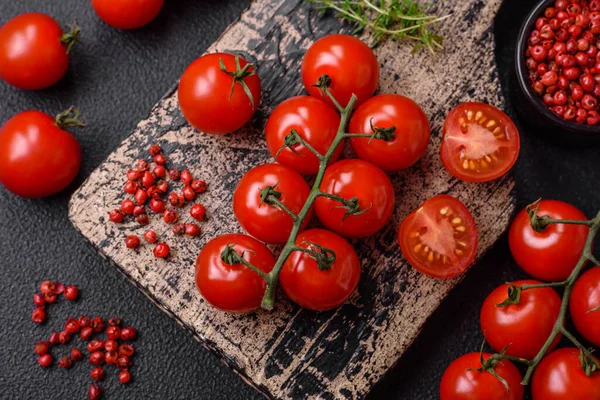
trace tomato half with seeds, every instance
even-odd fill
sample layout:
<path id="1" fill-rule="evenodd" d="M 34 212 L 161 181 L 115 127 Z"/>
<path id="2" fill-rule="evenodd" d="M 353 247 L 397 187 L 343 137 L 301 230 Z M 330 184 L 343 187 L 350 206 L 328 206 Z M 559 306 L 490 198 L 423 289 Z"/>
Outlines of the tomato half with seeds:
<path id="1" fill-rule="evenodd" d="M 197 259 L 195 270 L 195 281 L 200 293 L 206 301 L 214 307 L 224 311 L 239 313 L 249 312 L 259 307 L 266 289 L 266 281 L 254 271 L 241 263 L 236 264 L 222 257 L 227 246 L 233 246 L 233 250 L 245 260 L 265 273 L 270 273 L 275 263 L 275 259 L 272 253 L 263 243 L 249 236 L 240 234 L 226 234 L 213 239 L 204 246 Z"/>
<path id="2" fill-rule="evenodd" d="M 360 261 L 353 247 L 346 240 L 334 233 L 323 229 L 312 229 L 300 233 L 297 238 L 296 245 L 308 250 L 318 252 L 322 248 L 332 251 L 335 256 L 335 260 L 331 265 L 327 264 L 320 269 L 319 265 L 313 256 L 304 252 L 298 251 L 293 252 L 285 263 L 280 275 L 280 282 L 283 290 L 290 299 L 301 306 L 310 310 L 323 311 L 332 309 L 340 306 L 350 297 L 357 287 L 360 277 Z M 326 256 L 330 254 L 318 253 Z"/>
<path id="3" fill-rule="evenodd" d="M 91 0 L 92 5 L 97 15 L 107 24 L 115 28 L 127 30 L 140 28 L 148 24 L 157 17 L 163 6 L 165 0 Z"/>
<path id="4" fill-rule="evenodd" d="M 473 262 L 477 252 L 478 234 L 475 221 L 468 209 L 460 200 L 448 195 L 437 195 L 424 202 L 421 206 L 406 217 L 399 228 L 398 238 L 402 253 L 409 263 L 417 270 L 429 276 L 437 278 L 453 278 L 467 269 Z"/>
<path id="5" fill-rule="evenodd" d="M 444 125 L 441 154 L 443 164 L 450 174 L 459 179 L 470 182 L 484 182 L 496 179 L 504 175 L 510 170 L 517 160 L 520 148 L 520 138 L 518 130 L 510 118 L 503 112 L 495 107 L 482 103 L 470 102 L 459 105 L 448 114 Z"/>
<path id="6" fill-rule="evenodd" d="M 580 276 L 573 287 L 571 298 L 569 304 L 571 317 L 577 330 L 583 337 L 594 345 L 600 348 L 600 308 L 600 271 L 600 267 L 593 267 Z"/>

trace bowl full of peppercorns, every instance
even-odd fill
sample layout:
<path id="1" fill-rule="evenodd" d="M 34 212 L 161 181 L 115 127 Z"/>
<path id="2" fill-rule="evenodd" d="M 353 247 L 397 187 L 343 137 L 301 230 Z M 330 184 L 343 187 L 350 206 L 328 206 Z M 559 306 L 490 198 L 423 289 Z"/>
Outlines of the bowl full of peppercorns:
<path id="1" fill-rule="evenodd" d="M 525 122 L 535 126 L 540 134 L 567 144 L 587 144 L 600 143 L 600 0 L 544 0 L 533 9 L 526 19 L 521 29 L 517 43 L 515 65 L 517 88 L 514 92 L 516 108 L 521 114 Z"/>

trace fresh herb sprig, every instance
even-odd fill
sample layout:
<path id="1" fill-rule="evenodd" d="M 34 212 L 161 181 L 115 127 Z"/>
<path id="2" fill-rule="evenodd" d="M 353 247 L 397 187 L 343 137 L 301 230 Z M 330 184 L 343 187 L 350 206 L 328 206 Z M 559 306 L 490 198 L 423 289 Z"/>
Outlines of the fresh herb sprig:
<path id="1" fill-rule="evenodd" d="M 306 0 L 309 2 L 315 4 L 317 9 L 324 13 L 330 10 L 334 11 L 337 17 L 350 22 L 356 25 L 355 33 L 359 33 L 366 29 L 370 30 L 374 36 L 373 47 L 377 46 L 381 41 L 387 38 L 394 40 L 406 40 L 416 42 L 413 49 L 413 53 L 423 48 L 427 48 L 432 54 L 439 50 L 443 49 L 443 37 L 435 33 L 431 28 L 451 16 L 451 14 L 440 17 L 428 14 L 413 0 L 376 0 L 372 1 L 366 0 Z"/>

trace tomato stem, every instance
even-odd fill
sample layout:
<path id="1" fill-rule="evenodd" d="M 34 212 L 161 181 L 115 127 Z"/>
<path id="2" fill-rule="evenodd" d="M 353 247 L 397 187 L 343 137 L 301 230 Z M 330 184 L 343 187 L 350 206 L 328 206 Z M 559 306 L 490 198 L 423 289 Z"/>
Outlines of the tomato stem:
<path id="1" fill-rule="evenodd" d="M 71 107 L 64 111 L 60 113 L 56 116 L 55 121 L 56 125 L 61 129 L 72 127 L 76 127 L 85 128 L 85 124 L 79 119 L 80 110 L 74 108 L 72 105 Z"/>
<path id="2" fill-rule="evenodd" d="M 240 84 L 251 103 L 253 111 L 256 105 L 251 91 L 247 85 L 244 80 L 246 77 L 251 76 L 256 74 L 256 70 L 253 64 L 247 63 L 242 69 L 240 62 L 240 56 L 236 54 L 235 58 L 236 70 L 232 72 L 227 70 L 226 66 L 221 58 L 219 58 L 219 62 L 221 71 L 233 78 L 230 94 L 229 98 L 231 99 L 234 93 L 236 83 Z"/>
<path id="3" fill-rule="evenodd" d="M 78 42 L 79 36 L 81 31 L 79 27 L 75 22 L 71 27 L 70 31 L 62 35 L 60 39 L 61 43 L 65 44 L 67 46 L 66 53 L 69 54 L 74 44 Z"/>

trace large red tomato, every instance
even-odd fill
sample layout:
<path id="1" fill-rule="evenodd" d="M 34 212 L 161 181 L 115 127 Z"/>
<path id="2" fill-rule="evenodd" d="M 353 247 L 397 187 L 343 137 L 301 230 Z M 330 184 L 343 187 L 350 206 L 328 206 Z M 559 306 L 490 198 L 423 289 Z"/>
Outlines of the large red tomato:
<path id="1" fill-rule="evenodd" d="M 266 164 L 254 168 L 245 174 L 238 184 L 233 197 L 233 207 L 235 215 L 243 228 L 251 235 L 266 243 L 283 244 L 289 239 L 293 226 L 293 219 L 287 212 L 263 201 L 261 194 L 269 186 L 279 193 L 279 201 L 294 213 L 298 215 L 305 204 L 310 192 L 308 185 L 301 175 L 286 166 L 275 164 Z M 303 228 L 309 223 L 311 213 L 304 221 Z"/>
<path id="2" fill-rule="evenodd" d="M 165 0 L 91 0 L 92 5 L 97 15 L 106 23 L 114 28 L 131 30 L 139 28 L 146 25 L 156 18 L 163 6 Z"/>
<path id="3" fill-rule="evenodd" d="M 44 113 L 37 111 L 27 111 L 16 115 L 4 124 L 0 131 L 0 182 L 10 191 L 22 197 L 37 198 L 48 196 L 56 193 L 67 187 L 74 179 L 78 173 L 81 162 L 81 151 L 79 143 L 74 136 L 57 125 L 56 120 Z"/>
<path id="4" fill-rule="evenodd" d="M 348 209 L 339 207 L 343 205 L 336 200 L 321 196 L 316 199 L 314 206 L 315 211 L 322 224 L 327 228 L 347 237 L 358 238 L 370 236 L 384 227 L 390 219 L 394 209 L 395 196 L 392 184 L 388 176 L 380 169 L 372 164 L 362 160 L 354 159 L 347 159 L 335 163 L 326 169 L 320 189 L 325 193 L 336 195 L 347 200 L 357 198 L 361 214 L 357 215 L 349 215 L 344 219 Z"/>
<path id="5" fill-rule="evenodd" d="M 312 96 L 324 99 L 331 104 L 329 97 L 321 93 L 318 88 L 314 86 L 322 75 L 327 74 L 331 79 L 330 92 L 341 105 L 345 107 L 354 93 L 357 97 L 356 106 L 370 98 L 377 88 L 379 80 L 379 64 L 371 48 L 359 39 L 352 36 L 340 34 L 332 34 L 315 41 L 306 52 L 302 65 L 302 80 L 306 89 Z"/>
<path id="6" fill-rule="evenodd" d="M 595 346 L 600 347 L 600 310 L 596 309 L 600 306 L 600 268 L 594 267 L 580 276 L 573 287 L 569 304 L 571 317 L 576 328 L 579 333 Z"/>
<path id="7" fill-rule="evenodd" d="M 417 270 L 429 276 L 440 278 L 452 278 L 466 270 L 472 263 L 477 253 L 478 237 L 477 229 L 474 219 L 465 205 L 459 200 L 447 195 L 438 195 L 429 199 L 405 218 L 399 229 L 398 238 L 402 253 L 409 263 Z"/>
<path id="8" fill-rule="evenodd" d="M 421 108 L 412 100 L 403 96 L 392 94 L 374 96 L 357 108 L 352 117 L 349 128 L 349 133 L 363 133 L 369 135 L 373 133 L 373 129 L 396 127 L 393 140 L 352 138 L 350 142 L 354 151 L 358 157 L 374 164 L 386 171 L 392 172 L 407 168 L 417 162 L 425 152 L 430 139 L 430 129 L 427 117 Z"/>
<path id="9" fill-rule="evenodd" d="M 286 100 L 275 108 L 268 119 L 265 129 L 266 138 L 268 149 L 278 162 L 292 168 L 304 175 L 315 175 L 319 169 L 320 161 L 314 153 L 302 144 L 296 144 L 293 149 L 287 148 L 279 152 L 285 142 L 285 137 L 295 130 L 301 138 L 323 156 L 327 153 L 336 136 L 340 123 L 340 117 L 335 110 L 321 100 L 308 96 L 298 96 Z M 332 157 L 331 162 L 335 161 L 340 157 L 343 147 L 343 142 L 336 150 Z"/>
<path id="10" fill-rule="evenodd" d="M 509 246 L 514 259 L 521 268 L 534 278 L 545 281 L 561 281 L 567 279 L 581 257 L 589 231 L 589 227 L 582 225 L 558 224 L 551 224 L 541 233 L 532 229 L 526 208 L 516 216 L 509 230 Z M 542 200 L 539 205 L 538 217 L 547 216 L 554 219 L 587 220 L 586 216 L 577 208 L 567 203 L 553 200 Z"/>
<path id="11" fill-rule="evenodd" d="M 275 258 L 269 249 L 263 244 L 250 236 L 238 234 L 228 234 L 217 237 L 206 244 L 201 251 L 196 261 L 195 276 L 196 285 L 204 299 L 213 306 L 224 311 L 240 313 L 251 311 L 259 307 L 266 288 L 266 281 L 250 268 L 242 264 L 230 264 L 222 259 L 222 255 L 227 246 L 234 246 L 234 250 L 247 261 L 265 273 L 270 273 L 275 263 Z"/>
<path id="12" fill-rule="evenodd" d="M 191 125 L 202 132 L 214 134 L 225 134 L 233 132 L 244 126 L 254 114 L 260 102 L 261 96 L 260 80 L 253 66 L 248 67 L 244 74 L 242 70 L 249 64 L 243 58 L 226 53 L 205 54 L 193 62 L 185 71 L 179 83 L 178 96 L 180 107 L 184 116 Z M 235 73 L 238 69 L 236 63 L 236 57 L 239 57 L 239 72 L 238 77 L 234 77 L 226 72 Z M 251 97 L 246 92 L 242 84 L 246 85 L 249 90 Z M 227 72 L 222 71 L 220 65 L 221 60 Z"/>
<path id="13" fill-rule="evenodd" d="M 8 83 L 18 88 L 28 90 L 37 90 L 47 88 L 57 83 L 65 74 L 68 68 L 69 60 L 68 51 L 77 39 L 78 29 L 69 34 L 64 34 L 59 24 L 50 16 L 40 13 L 26 13 L 13 18 L 0 28 L 0 77 Z"/>
<path id="14" fill-rule="evenodd" d="M 521 378 L 519 371 L 510 361 L 504 360 L 499 362 L 494 368 L 495 373 L 507 382 L 508 388 L 499 380 L 487 371 L 479 372 L 477 369 L 481 368 L 480 354 L 474 352 L 462 356 L 451 363 L 444 373 L 440 385 L 440 400 L 522 400 L 524 396 L 524 387 L 520 384 Z M 492 355 L 488 353 L 482 353 L 485 361 Z"/>
<path id="15" fill-rule="evenodd" d="M 304 252 L 298 251 L 293 252 L 285 263 L 280 275 L 280 283 L 287 296 L 296 303 L 305 308 L 318 311 L 330 310 L 341 305 L 347 300 L 357 287 L 360 277 L 360 261 L 353 247 L 343 238 L 329 231 L 318 229 L 312 229 L 300 233 L 297 238 L 296 245 L 313 251 L 319 251 L 319 246 L 332 251 L 335 255 L 335 260 L 329 269 L 320 270 L 318 264 L 312 256 Z"/>

